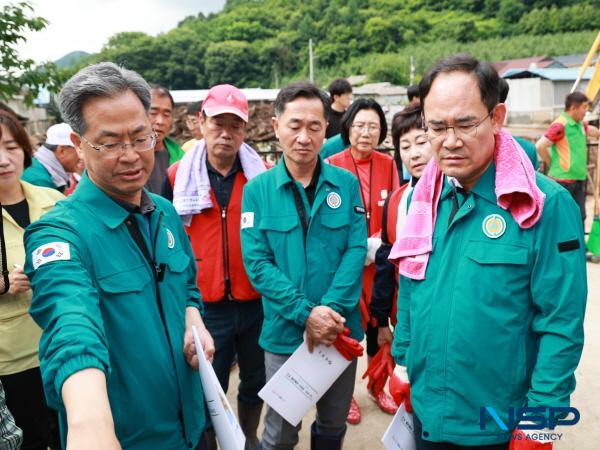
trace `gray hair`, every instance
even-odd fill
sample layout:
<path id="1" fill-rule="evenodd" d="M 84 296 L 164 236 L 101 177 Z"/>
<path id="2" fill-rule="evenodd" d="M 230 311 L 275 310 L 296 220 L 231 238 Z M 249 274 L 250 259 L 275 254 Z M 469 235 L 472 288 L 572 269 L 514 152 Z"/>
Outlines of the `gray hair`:
<path id="1" fill-rule="evenodd" d="M 69 79 L 62 89 L 59 95 L 59 101 L 60 111 L 64 121 L 70 125 L 75 132 L 81 135 L 85 133 L 87 125 L 83 117 L 82 110 L 85 103 L 92 98 L 109 98 L 129 90 L 133 92 L 140 100 L 145 110 L 149 112 L 151 104 L 150 88 L 147 82 L 136 72 L 118 66 L 110 62 L 101 62 L 82 69 Z"/>

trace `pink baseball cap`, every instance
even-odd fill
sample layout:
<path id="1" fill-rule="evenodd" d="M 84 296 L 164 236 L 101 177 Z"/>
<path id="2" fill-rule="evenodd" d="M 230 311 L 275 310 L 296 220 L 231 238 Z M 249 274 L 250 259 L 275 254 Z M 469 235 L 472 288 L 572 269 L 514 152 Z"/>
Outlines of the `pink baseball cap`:
<path id="1" fill-rule="evenodd" d="M 218 85 L 211 88 L 203 102 L 202 106 L 202 110 L 209 118 L 220 114 L 231 113 L 241 118 L 244 122 L 248 122 L 248 102 L 246 97 L 239 89 L 234 86 L 226 84 Z"/>

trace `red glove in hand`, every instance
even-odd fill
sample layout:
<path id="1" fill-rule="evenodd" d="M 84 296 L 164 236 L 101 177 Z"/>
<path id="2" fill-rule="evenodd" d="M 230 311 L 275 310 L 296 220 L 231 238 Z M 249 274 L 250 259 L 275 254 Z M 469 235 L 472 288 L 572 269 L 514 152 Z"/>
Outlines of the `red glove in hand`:
<path id="1" fill-rule="evenodd" d="M 412 413 L 413 411 L 410 396 L 410 386 L 405 366 L 397 366 L 396 370 L 391 374 L 389 384 L 389 390 L 397 405 L 401 405 L 404 401 L 406 412 Z"/>
<path id="2" fill-rule="evenodd" d="M 509 450 L 553 450 L 553 443 L 550 441 L 541 441 L 528 436 L 526 432 L 530 432 L 533 430 L 525 430 L 515 429 L 512 434 Z"/>
<path id="3" fill-rule="evenodd" d="M 362 378 L 369 377 L 369 381 L 367 386 L 368 390 L 376 396 L 383 390 L 390 376 L 393 372 L 395 364 L 391 355 L 391 345 L 387 343 L 382 345 L 376 355 L 372 359 Z"/>
<path id="4" fill-rule="evenodd" d="M 350 330 L 345 326 L 343 332 L 339 334 L 333 344 L 335 347 L 344 358 L 350 361 L 355 358 L 362 356 L 364 350 L 358 341 L 354 339 L 349 336 Z"/>

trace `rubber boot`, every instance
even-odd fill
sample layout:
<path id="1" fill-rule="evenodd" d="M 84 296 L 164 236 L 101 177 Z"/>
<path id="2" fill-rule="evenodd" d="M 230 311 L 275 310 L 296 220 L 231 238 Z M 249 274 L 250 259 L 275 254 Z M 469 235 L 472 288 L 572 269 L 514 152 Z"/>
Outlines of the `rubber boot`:
<path id="1" fill-rule="evenodd" d="M 238 415 L 240 423 L 240 426 L 246 438 L 245 446 L 245 450 L 256 450 L 261 449 L 257 435 L 257 431 L 260 420 L 263 405 L 261 404 L 257 406 L 250 406 L 238 401 Z"/>
<path id="2" fill-rule="evenodd" d="M 311 450 L 342 450 L 345 432 L 345 430 L 337 436 L 325 435 L 318 434 L 317 432 L 316 421 L 311 426 Z"/>
<path id="3" fill-rule="evenodd" d="M 216 430 L 212 427 L 205 429 L 204 434 L 205 446 L 206 450 L 216 450 L 218 449 L 215 431 Z"/>

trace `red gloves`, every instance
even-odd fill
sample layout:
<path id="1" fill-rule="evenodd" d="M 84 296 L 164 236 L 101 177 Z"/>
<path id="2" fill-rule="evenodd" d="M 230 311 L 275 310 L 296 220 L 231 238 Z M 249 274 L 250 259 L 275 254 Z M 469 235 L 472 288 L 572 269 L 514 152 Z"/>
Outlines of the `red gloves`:
<path id="1" fill-rule="evenodd" d="M 390 375 L 389 388 L 391 396 L 392 396 L 397 404 L 400 405 L 404 402 L 406 411 L 412 413 L 413 411 L 410 396 L 410 385 L 406 371 L 406 367 L 398 366 L 396 370 Z"/>
<path id="2" fill-rule="evenodd" d="M 515 429 L 512 435 L 509 450 L 553 450 L 553 445 L 551 441 L 544 442 L 531 438 L 527 436 L 526 430 Z"/>
<path id="3" fill-rule="evenodd" d="M 350 330 L 345 326 L 343 332 L 339 334 L 333 344 L 335 347 L 344 358 L 350 361 L 355 358 L 362 356 L 364 350 L 358 341 L 354 339 L 349 336 Z"/>
<path id="4" fill-rule="evenodd" d="M 391 355 L 391 345 L 387 343 L 382 345 L 376 355 L 372 359 L 362 378 L 370 377 L 366 388 L 376 396 L 384 389 L 389 377 L 393 374 L 395 363 Z"/>

